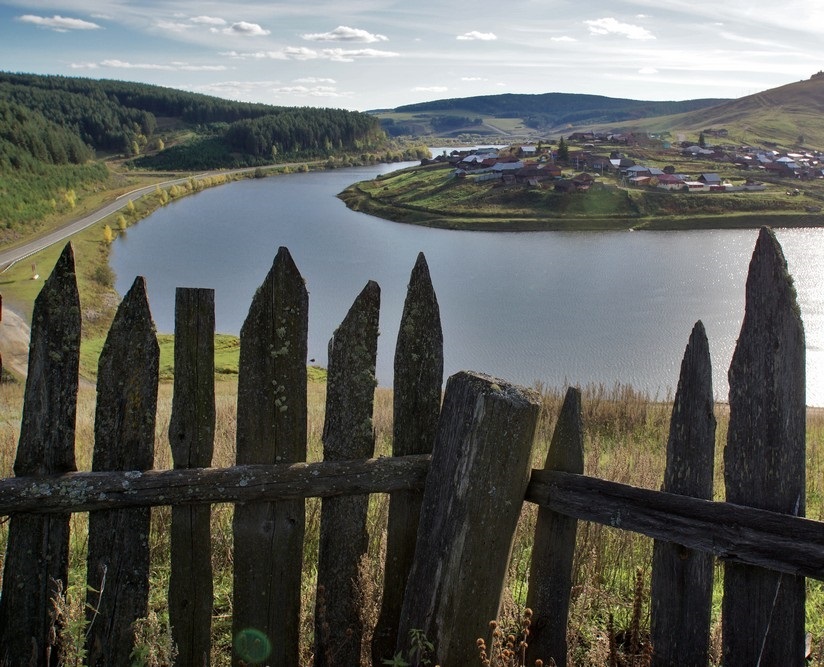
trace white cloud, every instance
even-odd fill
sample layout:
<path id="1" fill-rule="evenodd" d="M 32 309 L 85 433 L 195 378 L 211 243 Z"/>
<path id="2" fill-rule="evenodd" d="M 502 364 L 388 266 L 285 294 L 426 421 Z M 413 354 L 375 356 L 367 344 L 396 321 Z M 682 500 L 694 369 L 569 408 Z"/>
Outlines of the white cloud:
<path id="1" fill-rule="evenodd" d="M 274 88 L 270 91 L 278 94 L 283 94 L 300 96 L 323 97 L 335 98 L 340 97 L 350 97 L 352 93 L 341 92 L 332 86 L 315 86 L 311 87 L 303 86 L 285 86 Z"/>
<path id="2" fill-rule="evenodd" d="M 612 17 L 583 21 L 589 28 L 591 34 L 598 35 L 619 35 L 634 40 L 650 40 L 656 38 L 648 30 L 642 27 L 621 22 Z"/>
<path id="3" fill-rule="evenodd" d="M 414 92 L 429 92 L 440 93 L 448 91 L 448 87 L 442 86 L 419 86 L 411 89 Z"/>
<path id="4" fill-rule="evenodd" d="M 270 57 L 278 59 L 278 54 L 280 54 L 280 58 L 287 58 L 297 60 L 308 60 L 320 58 L 320 55 L 317 50 L 304 47 L 287 47 L 279 52 L 268 52 Z"/>
<path id="5" fill-rule="evenodd" d="M 644 75 L 651 75 L 658 74 L 659 70 L 653 67 L 644 67 L 640 69 L 639 69 L 638 73 Z"/>
<path id="6" fill-rule="evenodd" d="M 302 35 L 303 39 L 309 41 L 339 41 L 350 42 L 371 43 L 388 41 L 388 37 L 380 34 L 374 34 L 362 29 L 345 26 L 339 26 L 335 29 L 325 33 L 311 33 Z"/>
<path id="7" fill-rule="evenodd" d="M 191 23 L 202 25 L 206 25 L 221 26 L 226 24 L 226 21 L 222 18 L 206 16 L 197 16 L 189 19 Z"/>
<path id="8" fill-rule="evenodd" d="M 243 21 L 234 23 L 229 27 L 218 31 L 228 35 L 246 36 L 253 37 L 269 35 L 270 31 L 265 29 L 258 24 Z M 211 31 L 218 32 L 214 27 Z"/>
<path id="9" fill-rule="evenodd" d="M 99 67 L 97 63 L 91 62 L 83 62 L 79 63 L 70 63 L 70 68 L 75 69 L 96 69 Z"/>
<path id="10" fill-rule="evenodd" d="M 456 36 L 456 40 L 469 41 L 473 41 L 477 40 L 482 41 L 492 41 L 497 40 L 497 36 L 493 33 L 484 33 L 477 31 L 472 31 Z"/>
<path id="11" fill-rule="evenodd" d="M 80 19 L 64 17 L 57 15 L 50 17 L 45 17 L 27 14 L 22 16 L 16 17 L 18 21 L 31 24 L 58 32 L 67 32 L 71 30 L 90 30 L 101 29 L 100 25 Z"/>
<path id="12" fill-rule="evenodd" d="M 357 59 L 388 58 L 399 57 L 399 53 L 368 48 L 362 49 L 345 49 L 335 48 L 333 49 L 322 49 L 322 56 L 331 60 L 341 62 L 351 62 Z"/>
<path id="13" fill-rule="evenodd" d="M 160 29 L 171 32 L 180 33 L 184 32 L 194 27 L 190 24 L 186 23 L 158 20 L 154 26 Z"/>
<path id="14" fill-rule="evenodd" d="M 228 68 L 222 65 L 193 65 L 183 62 L 173 62 L 169 64 L 149 63 L 134 63 L 117 59 L 105 59 L 98 64 L 92 63 L 87 63 L 82 66 L 89 68 L 106 67 L 118 69 L 135 69 L 161 71 L 226 71 Z"/>
<path id="15" fill-rule="evenodd" d="M 322 84 L 335 84 L 337 80 L 330 78 L 308 77 L 302 77 L 294 80 L 295 83 Z"/>
<path id="16" fill-rule="evenodd" d="M 484 81 L 489 80 L 482 77 L 476 77 L 472 76 L 474 77 L 461 77 L 461 81 L 467 82 Z"/>
<path id="17" fill-rule="evenodd" d="M 574 38 L 569 36 L 561 36 L 559 37 L 552 37 L 551 36 L 550 41 L 557 42 L 569 43 L 578 41 Z"/>

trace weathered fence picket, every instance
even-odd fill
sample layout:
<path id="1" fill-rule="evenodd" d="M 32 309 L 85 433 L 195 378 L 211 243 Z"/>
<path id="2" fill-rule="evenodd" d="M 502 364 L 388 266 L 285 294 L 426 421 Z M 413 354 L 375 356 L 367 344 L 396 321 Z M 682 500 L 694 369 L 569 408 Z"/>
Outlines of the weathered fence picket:
<path id="1" fill-rule="evenodd" d="M 577 519 L 557 513 L 542 506 L 538 511 L 528 589 L 527 606 L 533 613 L 530 629 L 528 657 L 531 663 L 540 658 L 547 662 L 553 658 L 557 667 L 565 667 L 567 663 L 567 624 L 569 612 L 577 528 Z M 575 388 L 568 388 L 547 455 L 545 469 L 558 470 L 569 473 L 584 474 L 583 432 L 580 391 Z"/>
<path id="2" fill-rule="evenodd" d="M 315 617 L 315 667 L 360 664 L 363 632 L 361 574 L 359 569 L 368 547 L 367 516 L 369 496 L 355 495 L 336 498 L 326 498 L 322 500 L 317 572 L 317 593 Z M 333 461 L 371 457 L 374 452 L 374 437 L 372 423 L 379 316 L 380 290 L 376 282 L 370 281 L 359 294 L 329 343 L 326 409 L 322 440 L 324 460 Z"/>
<path id="3" fill-rule="evenodd" d="M 46 281 L 35 302 L 32 318 L 28 373 L 20 436 L 14 468 L 15 475 L 19 477 L 70 472 L 75 470 L 75 423 L 80 341 L 80 305 L 76 282 L 73 249 L 69 243 L 64 248 L 51 275 Z M 0 602 L 0 665 L 56 665 L 58 656 L 50 632 L 54 622 L 50 614 L 57 581 L 65 587 L 68 579 L 69 515 L 18 514 L 11 517 Z"/>
<path id="4" fill-rule="evenodd" d="M 651 639 L 653 647 L 652 666 L 657 667 L 680 665 L 687 667 L 704 667 L 708 665 L 713 583 L 713 557 L 709 553 L 692 550 L 675 543 L 656 540 L 654 544 L 651 589 Z M 703 324 L 699 321 L 693 328 L 683 359 L 671 417 L 663 491 L 711 500 L 713 495 L 713 479 L 716 425 L 709 344 Z"/>
<path id="5" fill-rule="evenodd" d="M 750 265 L 746 286 L 746 305 L 741 331 L 729 371 L 730 397 L 730 418 L 727 443 L 724 453 L 726 494 L 727 501 L 797 516 L 804 516 L 806 487 L 805 462 L 805 343 L 803 327 L 794 289 L 783 253 L 773 233 L 763 228 L 759 235 Z M 800 665 L 804 663 L 805 645 L 805 583 L 803 578 L 727 562 L 724 575 L 723 626 L 723 659 L 726 667 L 761 665 Z"/>
<path id="6" fill-rule="evenodd" d="M 323 462 L 306 463 L 306 377 L 308 298 L 304 282 L 284 247 L 254 299 L 242 331 L 237 414 L 237 466 L 210 469 L 214 434 L 213 297 L 210 290 L 179 290 L 177 298 L 174 400 L 169 435 L 176 469 L 152 470 L 159 351 L 142 279 L 137 279 L 119 308 L 100 358 L 92 472 L 74 472 L 74 419 L 78 386 L 79 308 L 71 248 L 67 246 L 35 305 L 23 421 L 13 479 L 0 480 L 0 514 L 11 514 L 0 609 L 0 665 L 57 664 L 50 600 L 67 576 L 68 513 L 89 510 L 87 647 L 89 665 L 129 664 L 137 620 L 147 614 L 149 507 L 172 505 L 170 615 L 179 664 L 208 664 L 211 593 L 209 503 L 234 502 L 233 664 L 298 665 L 305 497 L 323 497 L 316 598 L 314 664 L 322 667 L 377 663 L 407 649 L 410 629 L 425 632 L 442 667 L 462 667 L 477 660 L 475 640 L 497 613 L 514 530 L 523 500 L 540 505 L 527 603 L 534 606 L 531 655 L 563 664 L 576 521 L 585 519 L 656 538 L 653 558 L 651 620 L 654 665 L 705 665 L 713 556 L 725 560 L 723 643 L 724 665 L 804 664 L 804 576 L 824 580 L 824 523 L 804 518 L 804 334 L 785 260 L 773 233 L 762 229 L 750 264 L 744 322 L 730 372 L 730 424 L 725 456 L 726 503 L 711 501 L 714 423 L 708 342 L 699 321 L 685 351 L 670 427 L 663 492 L 583 476 L 581 393 L 568 390 L 543 470 L 528 471 L 538 406 L 534 393 L 482 375 L 463 372 L 450 377 L 440 406 L 443 359 L 440 314 L 423 255 L 412 272 L 397 343 L 393 456 L 373 460 L 372 411 L 380 288 L 371 281 L 358 297 L 330 343 Z M 369 493 L 391 493 L 383 604 L 372 647 L 362 646 L 357 566 L 366 549 L 365 519 Z"/>
<path id="7" fill-rule="evenodd" d="M 433 454 L 432 465 L 425 488 L 414 561 L 407 584 L 398 633 L 398 651 L 406 651 L 409 630 L 421 630 L 435 645 L 434 663 L 449 667 L 467 665 L 478 660 L 476 638 L 489 621 L 498 615 L 508 561 L 529 475 L 533 439 L 539 411 L 539 401 L 534 393 L 486 376 L 462 372 L 451 376 L 447 382 Z"/>
<path id="8" fill-rule="evenodd" d="M 159 348 L 142 278 L 137 278 L 119 306 L 99 359 L 95 421 L 95 443 L 92 464 L 93 471 L 107 470 L 140 471 L 152 469 L 153 464 L 158 382 Z M 150 507 L 90 511 L 87 568 L 88 595 L 87 600 L 87 651 L 89 664 L 95 667 L 128 664 L 135 642 L 135 620 L 146 617 L 148 609 Z"/>
<path id="9" fill-rule="evenodd" d="M 393 456 L 398 457 L 431 453 L 437 430 L 443 380 L 443 340 L 439 308 L 424 254 L 420 253 L 412 271 L 398 333 L 394 362 L 393 411 Z M 380 614 L 373 633 L 372 648 L 373 664 L 379 665 L 394 655 L 397 642 L 397 631 L 406 584 L 413 561 L 423 490 L 397 491 L 390 496 L 384 581 Z"/>
<path id="10" fill-rule="evenodd" d="M 287 249 L 282 247 L 278 251 L 270 271 L 256 293 L 241 331 L 237 415 L 237 464 L 259 464 L 295 463 L 306 461 L 308 293 L 304 281 Z M 303 498 L 236 504 L 233 525 L 234 544 L 233 665 L 263 663 L 279 667 L 288 667 L 298 664 L 301 577 L 305 523 Z"/>
<path id="11" fill-rule="evenodd" d="M 211 466 L 214 447 L 215 413 L 214 368 L 214 290 L 177 288 L 175 304 L 174 376 L 173 402 L 169 428 L 169 440 L 175 468 L 202 468 Z M 169 618 L 178 664 L 208 667 L 210 659 L 213 588 L 211 558 L 211 509 L 209 505 L 173 505 L 171 527 L 171 566 L 169 588 Z"/>

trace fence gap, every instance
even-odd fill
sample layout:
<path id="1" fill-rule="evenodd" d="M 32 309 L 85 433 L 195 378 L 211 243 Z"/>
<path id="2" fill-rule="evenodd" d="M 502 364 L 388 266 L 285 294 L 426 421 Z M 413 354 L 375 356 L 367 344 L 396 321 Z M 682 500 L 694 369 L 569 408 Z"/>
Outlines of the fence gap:
<path id="1" fill-rule="evenodd" d="M 443 379 L 443 339 L 439 307 L 424 254 L 420 253 L 412 271 L 400 324 L 394 359 L 393 410 L 393 453 L 395 457 L 419 454 L 431 454 L 437 429 Z M 373 664 L 379 665 L 394 654 L 397 641 L 397 631 L 406 583 L 413 559 L 423 491 L 397 491 L 391 494 L 387 530 L 386 562 L 381 609 L 372 642 Z"/>
<path id="2" fill-rule="evenodd" d="M 730 417 L 727 444 L 724 452 L 726 497 L 729 502 L 803 517 L 805 509 L 805 339 L 794 288 L 781 247 L 770 229 L 761 228 L 751 261 L 746 286 L 746 300 L 744 320 L 729 372 Z M 761 665 L 804 665 L 805 582 L 803 577 L 777 573 L 752 566 L 728 563 L 725 567 L 723 614 L 723 662 L 726 667 Z"/>
<path id="3" fill-rule="evenodd" d="M 14 469 L 15 476 L 55 474 L 76 471 L 74 448 L 81 320 L 72 245 L 67 243 L 34 304 L 28 366 L 21 429 Z M 57 665 L 58 652 L 50 638 L 52 601 L 58 581 L 64 590 L 68 585 L 69 514 L 16 514 L 11 517 L 0 601 L 0 663 L 10 665 Z"/>
<path id="4" fill-rule="evenodd" d="M 539 658 L 546 664 L 553 658 L 557 667 L 565 667 L 567 663 L 567 625 L 569 612 L 577 529 L 577 519 L 556 513 L 548 508 L 542 507 L 538 510 L 529 580 L 529 586 L 526 605 L 533 613 L 528 644 L 528 663 L 533 664 Z M 570 473 L 584 474 L 583 429 L 581 410 L 581 395 L 579 389 L 570 387 L 567 391 L 546 458 L 545 469 L 558 470 Z"/>
<path id="5" fill-rule="evenodd" d="M 212 463 L 215 425 L 214 358 L 214 290 L 177 288 L 176 293 L 174 355 L 174 394 L 169 429 L 169 437 L 175 469 L 210 467 Z M 210 517 L 210 505 L 173 505 L 171 509 L 171 570 L 169 586 L 169 616 L 173 640 L 177 648 L 177 664 L 206 667 L 210 664 L 211 624 L 213 600 Z"/>
<path id="6" fill-rule="evenodd" d="M 361 648 L 363 633 L 360 599 L 363 593 L 360 583 L 359 567 L 368 547 L 367 521 L 368 495 L 322 499 L 315 620 L 315 667 L 361 664 Z M 374 450 L 374 437 L 372 423 L 380 298 L 380 287 L 371 280 L 360 293 L 329 342 L 326 408 L 323 436 L 323 454 L 325 462 L 372 457 Z"/>
<path id="7" fill-rule="evenodd" d="M 652 663 L 653 667 L 668 667 L 673 664 L 703 666 L 708 664 L 713 582 L 713 558 L 711 554 L 692 550 L 674 543 L 656 540 L 654 544 L 651 589 L 651 639 L 653 650 Z M 713 495 L 713 480 L 716 422 L 713 411 L 714 403 L 709 345 L 703 323 L 699 321 L 695 324 L 683 357 L 672 413 L 667 448 L 667 460 L 662 491 L 711 500 Z"/>
<path id="8" fill-rule="evenodd" d="M 528 483 L 534 433 L 539 411 L 539 402 L 535 393 L 480 374 L 461 372 L 448 379 L 434 448 L 432 464 L 425 489 L 414 562 L 408 579 L 399 629 L 398 650 L 405 650 L 408 631 L 422 630 L 435 646 L 434 662 L 449 667 L 473 664 L 478 661 L 476 639 L 484 633 L 490 620 L 497 616 L 515 530 Z"/>
<path id="9" fill-rule="evenodd" d="M 307 373 L 308 295 L 304 281 L 287 249 L 281 246 L 266 279 L 257 290 L 241 330 L 237 409 L 237 464 L 303 463 L 306 459 L 307 419 Z M 272 502 L 241 503 L 235 506 L 233 525 L 234 553 L 233 664 L 266 664 L 275 667 L 292 667 L 298 664 L 301 581 L 305 519 L 305 500 L 295 499 Z"/>
<path id="10" fill-rule="evenodd" d="M 158 381 L 159 349 L 142 277 L 137 277 L 119 307 L 99 358 L 95 423 L 95 441 L 92 471 L 132 471 L 135 478 L 153 466 Z M 129 664 L 135 637 L 134 621 L 147 615 L 149 584 L 149 553 L 150 507 L 94 511 L 89 514 L 87 633 L 88 663 L 94 666 Z"/>

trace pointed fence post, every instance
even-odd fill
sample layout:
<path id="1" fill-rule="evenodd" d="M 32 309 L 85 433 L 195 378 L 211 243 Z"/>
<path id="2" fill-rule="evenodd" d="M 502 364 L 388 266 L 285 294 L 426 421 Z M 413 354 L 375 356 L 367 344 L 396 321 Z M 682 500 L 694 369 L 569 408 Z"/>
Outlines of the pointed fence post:
<path id="1" fill-rule="evenodd" d="M 120 304 L 100 356 L 98 372 L 95 424 L 95 444 L 92 465 L 93 471 L 130 471 L 136 478 L 153 467 L 155 424 L 157 404 L 159 349 L 142 277 L 138 277 Z M 146 616 L 148 609 L 150 507 L 129 509 L 93 511 L 89 513 L 89 522 L 87 619 L 89 623 L 87 634 L 88 664 L 94 667 L 130 664 L 135 636 L 134 621 Z"/>
<path id="2" fill-rule="evenodd" d="M 214 290 L 177 288 L 176 292 L 174 358 L 174 393 L 169 429 L 169 437 L 175 469 L 211 467 L 214 445 L 215 413 L 214 370 Z M 209 505 L 173 505 L 171 528 L 171 570 L 169 586 L 169 616 L 173 640 L 177 648 L 177 664 L 209 667 L 210 657 L 213 596 L 210 523 L 211 509 Z"/>
<path id="3" fill-rule="evenodd" d="M 686 667 L 704 667 L 708 664 L 713 582 L 713 556 L 709 553 L 692 550 L 677 544 L 656 540 L 654 544 L 651 590 L 651 616 L 652 666 L 659 667 L 682 665 Z M 684 355 L 671 417 L 663 491 L 710 500 L 713 495 L 713 479 L 716 426 L 709 345 L 703 324 L 699 321 L 695 324 Z"/>
<path id="4" fill-rule="evenodd" d="M 54 474 L 75 471 L 74 445 L 81 319 L 72 245 L 67 244 L 35 302 L 32 318 L 31 339 L 21 430 L 14 470 L 16 476 Z M 64 591 L 68 582 L 69 515 L 19 514 L 11 517 L 0 601 L 0 663 L 7 665 L 57 665 L 58 647 L 52 645 L 49 632 L 55 623 L 50 614 L 58 581 Z"/>
<path id="5" fill-rule="evenodd" d="M 730 415 L 727 444 L 724 452 L 726 497 L 729 502 L 803 517 L 805 510 L 805 342 L 803 327 L 793 285 L 781 247 L 770 230 L 761 228 L 751 261 L 746 286 L 746 307 L 741 331 L 729 371 Z M 726 667 L 762 665 L 803 665 L 805 652 L 805 582 L 803 577 L 782 574 L 756 567 L 728 562 L 725 567 L 723 607 L 723 662 Z"/>
<path id="6" fill-rule="evenodd" d="M 577 529 L 577 520 L 541 507 L 538 511 L 529 580 L 529 586 L 526 605 L 533 613 L 528 642 L 528 664 L 534 664 L 535 660 L 542 659 L 546 665 L 553 658 L 557 667 L 565 667 L 567 663 L 567 630 Z M 555 429 L 546 460 L 545 469 L 581 474 L 584 470 L 583 429 L 581 410 L 581 395 L 578 389 L 569 387 Z"/>
<path id="7" fill-rule="evenodd" d="M 359 601 L 360 560 L 367 553 L 368 543 L 367 524 L 368 494 L 322 499 L 317 582 L 317 597 L 315 619 L 315 666 L 361 665 L 361 645 L 364 631 Z M 325 461 L 338 461 L 371 457 L 374 452 L 372 416 L 376 380 L 375 375 L 380 297 L 380 287 L 371 280 L 360 293 L 329 343 L 326 409 L 323 433 L 323 452 Z"/>
<path id="8" fill-rule="evenodd" d="M 307 374 L 308 296 L 304 281 L 287 249 L 281 246 L 265 279 L 256 292 L 241 331 L 237 415 L 237 461 L 238 465 L 253 464 L 296 463 L 306 461 L 307 433 Z M 274 667 L 290 667 L 299 664 L 301 582 L 305 520 L 305 500 L 291 500 L 242 503 L 235 506 L 233 525 L 234 545 L 233 665 L 265 664 Z"/>
<path id="9" fill-rule="evenodd" d="M 484 375 L 461 372 L 448 379 L 429 473 L 426 485 L 414 561 L 407 584 L 399 629 L 398 650 L 406 650 L 406 639 L 410 630 L 422 630 L 435 647 L 434 663 L 447 667 L 461 667 L 479 662 L 476 638 L 486 635 L 489 621 L 497 617 L 515 531 L 529 478 L 533 439 L 539 411 L 539 400 L 533 392 Z"/>
<path id="10" fill-rule="evenodd" d="M 437 429 L 443 379 L 443 339 L 439 308 L 424 255 L 420 252 L 412 272 L 398 334 L 394 361 L 393 426 L 393 456 L 431 454 Z M 393 658 L 397 641 L 397 631 L 406 583 L 413 559 L 423 491 L 398 491 L 391 494 L 387 530 L 386 560 L 382 604 L 372 643 L 373 664 L 381 665 L 383 659 Z"/>

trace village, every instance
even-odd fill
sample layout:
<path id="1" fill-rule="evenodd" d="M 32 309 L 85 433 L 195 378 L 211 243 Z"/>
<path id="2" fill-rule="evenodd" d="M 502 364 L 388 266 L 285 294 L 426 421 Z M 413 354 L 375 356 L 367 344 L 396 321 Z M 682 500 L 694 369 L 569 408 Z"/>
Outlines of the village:
<path id="1" fill-rule="evenodd" d="M 745 192 L 763 191 L 768 187 L 784 188 L 789 196 L 800 194 L 799 182 L 824 178 L 824 153 L 817 151 L 799 153 L 750 147 L 708 146 L 703 132 L 698 143 L 684 142 L 677 146 L 661 141 L 654 162 L 660 164 L 670 158 L 694 165 L 698 163 L 717 169 L 688 174 L 680 173 L 675 164 L 666 164 L 662 167 L 644 163 L 615 148 L 634 144 L 634 136 L 577 131 L 561 141 L 554 149 L 543 143 L 517 145 L 504 148 L 482 148 L 474 150 L 457 150 L 434 158 L 434 162 L 448 161 L 453 168 L 455 177 L 479 182 L 500 181 L 502 185 L 519 185 L 566 192 L 586 191 L 593 187 L 618 186 L 636 188 L 652 188 L 678 193 Z M 725 137 L 724 130 L 707 130 L 706 134 L 715 137 Z M 599 144 L 613 148 L 608 154 L 596 150 Z"/>

